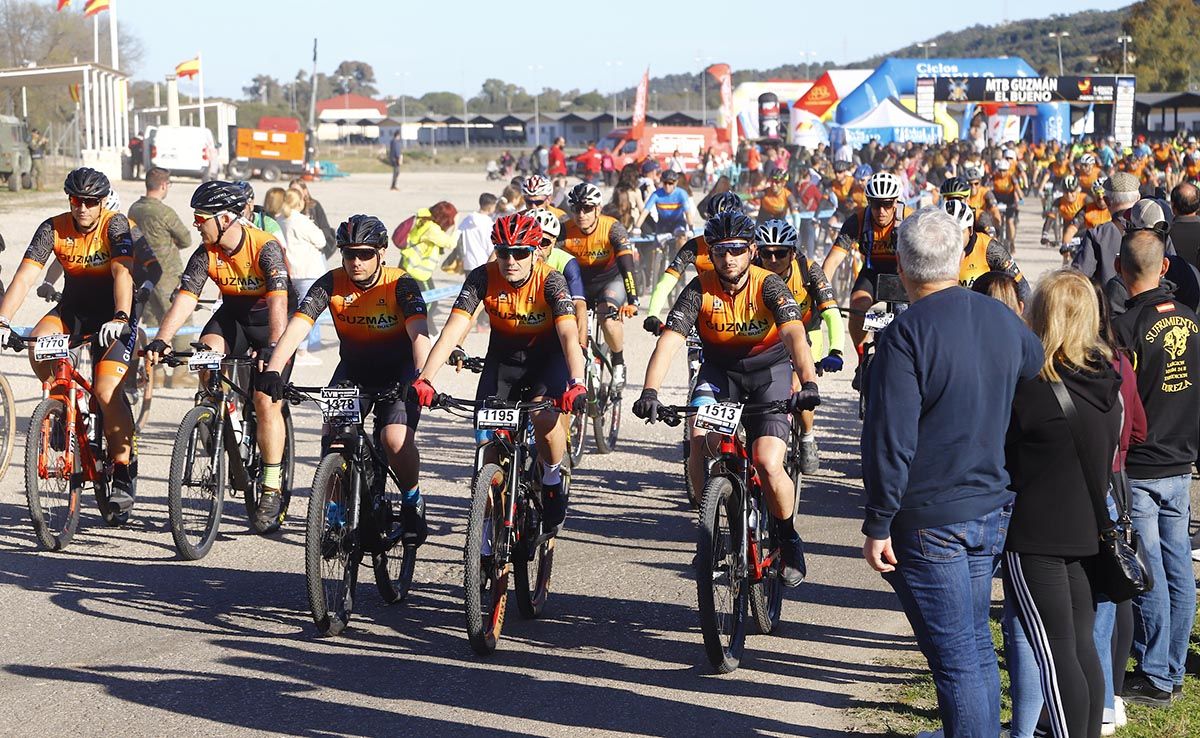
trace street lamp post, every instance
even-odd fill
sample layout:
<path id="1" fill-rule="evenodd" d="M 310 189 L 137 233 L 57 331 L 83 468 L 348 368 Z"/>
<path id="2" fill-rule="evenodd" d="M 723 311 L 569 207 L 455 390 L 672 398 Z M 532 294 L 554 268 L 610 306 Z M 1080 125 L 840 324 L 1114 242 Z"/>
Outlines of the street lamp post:
<path id="1" fill-rule="evenodd" d="M 404 132 L 405 126 L 407 122 L 406 117 L 406 112 L 405 89 L 407 86 L 404 79 L 409 76 L 409 72 L 394 72 L 395 76 L 401 79 L 400 103 L 401 111 L 401 148 L 406 150 L 406 137 Z"/>
<path id="2" fill-rule="evenodd" d="M 1122 75 L 1127 74 L 1127 63 L 1128 59 L 1127 44 L 1132 42 L 1133 40 L 1131 36 L 1124 34 L 1119 36 L 1117 40 L 1122 46 Z"/>
<path id="3" fill-rule="evenodd" d="M 936 48 L 938 45 L 936 41 L 932 41 L 928 42 L 918 42 L 916 45 L 924 51 L 924 58 L 927 59 L 929 58 L 929 50 L 932 48 Z"/>
<path id="4" fill-rule="evenodd" d="M 538 76 L 536 73 L 543 69 L 543 65 L 531 65 L 527 68 L 535 74 L 534 93 L 534 115 L 535 137 L 535 148 L 540 145 L 540 96 L 539 85 L 537 80 Z"/>
<path id="5" fill-rule="evenodd" d="M 616 96 L 615 88 L 611 96 L 611 110 L 612 126 L 615 130 L 617 126 Z M 606 67 L 615 69 L 622 66 L 622 61 L 608 61 L 604 63 Z"/>
<path id="6" fill-rule="evenodd" d="M 1057 50 L 1059 70 L 1059 75 L 1061 76 L 1065 75 L 1062 52 L 1062 38 L 1071 36 L 1069 31 L 1060 31 L 1058 32 L 1048 32 L 1048 37 L 1057 40 Z"/>

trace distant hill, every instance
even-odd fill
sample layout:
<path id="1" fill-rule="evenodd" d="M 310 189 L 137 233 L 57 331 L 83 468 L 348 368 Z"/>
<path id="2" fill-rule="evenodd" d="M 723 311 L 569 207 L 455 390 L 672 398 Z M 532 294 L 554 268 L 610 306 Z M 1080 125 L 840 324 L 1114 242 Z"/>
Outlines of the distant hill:
<path id="1" fill-rule="evenodd" d="M 1122 33 L 1122 23 L 1129 12 L 1127 7 L 1113 11 L 1086 10 L 1068 14 L 1057 14 L 1044 18 L 1020 20 L 991 26 L 977 25 L 925 39 L 922 43 L 937 42 L 928 55 L 938 57 L 983 57 L 1020 56 L 1041 73 L 1054 74 L 1058 72 L 1057 39 L 1048 38 L 1048 32 L 1066 31 L 1069 35 L 1062 40 L 1063 67 L 1066 74 L 1083 74 L 1120 71 L 1120 47 L 1116 40 Z M 757 70 L 734 69 L 734 83 L 775 79 L 802 79 L 807 74 L 817 77 L 825 68 L 873 68 L 889 57 L 921 57 L 926 51 L 915 44 L 846 65 L 814 61 L 810 68 L 802 63 Z M 660 109 L 680 107 L 688 100 L 693 108 L 700 97 L 700 74 L 673 74 L 650 79 L 650 87 L 657 95 Z M 617 93 L 622 100 L 632 100 L 636 88 L 628 88 Z M 716 94 L 710 83 L 709 95 Z M 710 99 L 710 109 L 717 104 Z"/>

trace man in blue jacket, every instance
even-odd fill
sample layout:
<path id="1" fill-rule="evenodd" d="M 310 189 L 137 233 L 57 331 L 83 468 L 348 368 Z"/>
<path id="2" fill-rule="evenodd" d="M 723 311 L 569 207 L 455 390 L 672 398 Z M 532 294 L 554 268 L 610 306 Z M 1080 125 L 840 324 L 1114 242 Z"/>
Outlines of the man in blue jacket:
<path id="1" fill-rule="evenodd" d="M 1003 548 L 1013 497 L 1005 468 L 1004 441 L 1017 382 L 1037 375 L 1044 359 L 1041 344 L 1015 313 L 998 301 L 957 286 L 963 238 L 955 220 L 940 208 L 928 207 L 910 216 L 900 225 L 897 244 L 899 275 L 912 304 L 880 336 L 870 372 L 862 441 L 863 477 L 867 496 L 863 556 L 894 588 L 932 671 L 945 734 L 954 737 L 995 738 L 1000 728 L 1000 675 L 988 624 L 992 576 Z"/>

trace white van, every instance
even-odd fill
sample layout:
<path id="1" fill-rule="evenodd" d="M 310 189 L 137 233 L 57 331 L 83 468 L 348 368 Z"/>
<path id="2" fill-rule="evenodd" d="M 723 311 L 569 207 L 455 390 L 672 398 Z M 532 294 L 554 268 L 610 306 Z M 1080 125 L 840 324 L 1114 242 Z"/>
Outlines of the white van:
<path id="1" fill-rule="evenodd" d="M 168 169 L 173 175 L 190 176 L 206 181 L 217 178 L 220 170 L 216 146 L 212 132 L 207 127 L 191 126 L 150 126 L 144 131 L 143 154 L 146 167 L 156 166 Z"/>

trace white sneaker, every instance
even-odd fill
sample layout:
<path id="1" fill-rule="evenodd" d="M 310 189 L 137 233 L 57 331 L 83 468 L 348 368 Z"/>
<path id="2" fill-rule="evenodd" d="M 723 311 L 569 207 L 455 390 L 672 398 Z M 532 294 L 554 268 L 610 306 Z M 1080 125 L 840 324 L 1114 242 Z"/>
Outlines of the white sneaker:
<path id="1" fill-rule="evenodd" d="M 1200 562 L 1200 549 L 1193 549 L 1191 555 L 1193 561 Z"/>
<path id="2" fill-rule="evenodd" d="M 1116 731 L 1116 727 L 1115 723 L 1105 722 L 1102 725 L 1100 733 L 1101 736 L 1111 736 L 1115 735 Z"/>
<path id="3" fill-rule="evenodd" d="M 1115 696 L 1114 699 L 1115 725 L 1117 728 L 1124 727 L 1127 723 L 1125 704 L 1121 696 Z"/>

